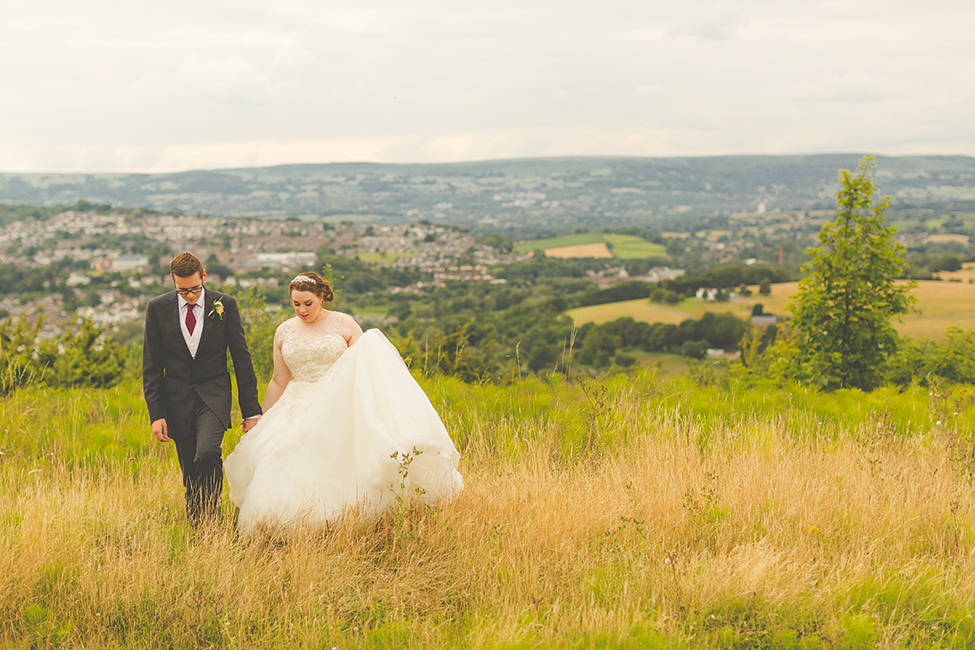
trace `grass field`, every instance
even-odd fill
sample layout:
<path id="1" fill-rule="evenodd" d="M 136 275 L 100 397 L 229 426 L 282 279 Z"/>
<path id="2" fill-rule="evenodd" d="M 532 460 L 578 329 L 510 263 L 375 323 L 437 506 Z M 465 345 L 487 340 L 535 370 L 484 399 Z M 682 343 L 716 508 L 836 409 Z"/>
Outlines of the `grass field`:
<path id="1" fill-rule="evenodd" d="M 603 254 L 593 254 L 593 245 L 607 245 L 614 256 L 623 259 L 642 259 L 650 257 L 667 257 L 665 246 L 649 242 L 637 236 L 612 234 L 583 233 L 544 240 L 537 240 L 518 243 L 513 250 L 519 252 L 530 252 L 536 250 L 545 250 L 547 255 L 555 257 L 603 257 Z M 574 247 L 585 247 L 576 251 Z"/>
<path id="2" fill-rule="evenodd" d="M 545 255 L 548 257 L 563 258 L 611 258 L 613 256 L 606 243 L 600 243 L 584 244 L 545 249 Z"/>
<path id="3" fill-rule="evenodd" d="M 598 243 L 604 243 L 603 236 L 596 233 L 583 233 L 542 240 L 535 240 L 519 243 L 513 248 L 517 252 L 531 252 L 537 250 L 543 250 L 547 249 Z"/>
<path id="4" fill-rule="evenodd" d="M 327 534 L 300 534 L 286 542 L 236 538 L 228 503 L 223 524 L 196 534 L 185 523 L 173 449 L 150 442 L 138 382 L 107 390 L 23 390 L 0 401 L 4 432 L 0 470 L 0 644 L 5 648 L 824 648 L 967 648 L 975 644 L 975 572 L 971 432 L 975 424 L 970 388 L 933 396 L 922 390 L 818 394 L 803 390 L 707 388 L 685 379 L 662 383 L 649 374 L 573 383 L 529 379 L 506 386 L 469 386 L 444 377 L 422 382 L 462 452 L 466 490 L 458 500 L 436 511 L 407 510 L 376 527 L 349 523 Z M 232 449 L 239 434 L 231 433 L 224 447 Z"/>
<path id="5" fill-rule="evenodd" d="M 969 235 L 953 234 L 933 234 L 935 235 L 930 235 L 924 239 L 924 243 L 944 243 L 955 242 L 967 245 L 969 242 Z"/>
<path id="6" fill-rule="evenodd" d="M 706 312 L 731 312 L 743 319 L 750 318 L 755 303 L 761 303 L 765 312 L 785 315 L 787 305 L 797 290 L 797 283 L 772 284 L 772 293 L 768 296 L 759 296 L 757 285 L 749 288 L 754 292 L 751 297 L 726 303 L 713 303 L 691 298 L 672 306 L 657 306 L 644 299 L 597 305 L 567 311 L 579 326 L 586 322 L 604 323 L 622 317 L 630 317 L 642 322 L 679 322 L 686 317 L 699 318 Z M 947 328 L 952 326 L 975 330 L 975 284 L 970 284 L 966 282 L 920 281 L 911 295 L 919 298 L 916 306 L 920 313 L 907 314 L 901 323 L 894 322 L 902 336 L 913 337 L 943 338 Z M 958 272 L 959 278 L 975 275 L 971 269 Z"/>
<path id="7" fill-rule="evenodd" d="M 649 242 L 637 236 L 625 235 L 616 235 L 608 234 L 603 236 L 606 241 L 611 245 L 613 254 L 622 259 L 642 259 L 652 257 L 667 257 L 666 248 L 662 245 Z"/>
<path id="8" fill-rule="evenodd" d="M 599 305 L 587 306 L 570 310 L 566 313 L 573 318 L 577 327 L 588 322 L 600 324 L 624 317 L 631 317 L 638 321 L 647 322 L 660 322 L 677 324 L 691 316 L 677 308 L 671 308 L 653 304 L 647 298 Z"/>

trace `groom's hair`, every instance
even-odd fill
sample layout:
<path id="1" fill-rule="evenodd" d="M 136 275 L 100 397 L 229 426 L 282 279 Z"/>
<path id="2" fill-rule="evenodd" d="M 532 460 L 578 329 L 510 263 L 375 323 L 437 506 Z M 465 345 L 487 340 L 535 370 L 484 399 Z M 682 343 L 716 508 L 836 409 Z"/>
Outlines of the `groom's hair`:
<path id="1" fill-rule="evenodd" d="M 170 264 L 171 275 L 183 278 L 190 277 L 195 273 L 199 273 L 202 279 L 204 268 L 200 260 L 194 255 L 188 252 L 184 252 L 175 256 Z"/>

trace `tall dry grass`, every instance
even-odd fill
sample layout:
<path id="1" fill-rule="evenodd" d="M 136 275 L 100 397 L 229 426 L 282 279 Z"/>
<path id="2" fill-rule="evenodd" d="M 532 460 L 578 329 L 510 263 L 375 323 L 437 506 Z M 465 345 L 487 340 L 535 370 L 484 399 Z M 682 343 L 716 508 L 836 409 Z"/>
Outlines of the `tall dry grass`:
<path id="1" fill-rule="evenodd" d="M 895 416 L 873 410 L 824 434 L 824 416 L 811 410 L 774 417 L 745 410 L 721 419 L 675 407 L 674 392 L 621 381 L 606 389 L 534 385 L 544 409 L 516 391 L 525 387 L 489 388 L 479 403 L 472 388 L 448 384 L 428 385 L 463 444 L 466 490 L 457 501 L 436 511 L 416 510 L 375 526 L 347 525 L 327 534 L 304 533 L 286 543 L 235 537 L 229 503 L 222 524 L 196 534 L 185 524 L 174 457 L 147 454 L 97 463 L 22 452 L 7 444 L 0 471 L 0 641 L 8 647 L 342 648 L 365 647 L 971 647 L 975 642 L 975 569 L 970 439 L 961 425 L 943 423 L 903 430 Z M 450 410 L 453 399 L 472 399 L 472 408 Z M 28 397 L 0 414 L 17 418 Z M 572 406 L 580 419 L 571 426 L 560 419 Z M 685 404 L 708 396 L 685 394 Z"/>

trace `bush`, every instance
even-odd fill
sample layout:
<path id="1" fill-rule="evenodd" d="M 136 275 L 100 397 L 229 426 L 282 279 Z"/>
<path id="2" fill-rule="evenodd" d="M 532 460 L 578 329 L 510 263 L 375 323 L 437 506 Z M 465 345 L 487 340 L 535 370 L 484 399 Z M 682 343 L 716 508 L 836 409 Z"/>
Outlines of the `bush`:
<path id="1" fill-rule="evenodd" d="M 113 385 L 123 374 L 126 364 L 126 353 L 124 347 L 103 335 L 103 329 L 87 319 L 73 320 L 54 338 L 39 341 L 38 335 L 44 323 L 44 316 L 39 317 L 33 325 L 23 316 L 16 321 L 9 319 L 0 324 L 0 395 L 7 394 L 20 387 L 39 381 L 51 386 L 78 386 L 105 387 Z"/>
<path id="2" fill-rule="evenodd" d="M 975 331 L 952 327 L 948 329 L 946 341 L 942 342 L 933 341 L 925 338 L 903 342 L 897 353 L 889 359 L 885 374 L 886 381 L 898 385 L 905 386 L 916 382 L 923 386 L 940 379 L 954 383 L 975 384 Z"/>
<path id="3" fill-rule="evenodd" d="M 702 359 L 706 354 L 708 347 L 706 343 L 702 341 L 688 341 L 683 344 L 681 350 L 682 354 L 693 359 Z"/>
<path id="4" fill-rule="evenodd" d="M 614 359 L 614 363 L 618 366 L 625 368 L 628 368 L 632 366 L 636 363 L 636 359 L 634 356 L 622 353 L 618 353 Z"/>
<path id="5" fill-rule="evenodd" d="M 619 284 L 609 288 L 585 294 L 579 298 L 579 306 L 585 306 L 603 304 L 651 297 L 651 292 L 650 285 L 644 282 L 636 281 L 632 281 Z"/>
<path id="6" fill-rule="evenodd" d="M 8 394 L 20 387 L 32 383 L 36 378 L 36 368 L 33 363 L 34 345 L 44 319 L 40 319 L 32 326 L 25 317 L 21 316 L 18 320 L 8 319 L 0 324 L 0 396 Z"/>
<path id="7" fill-rule="evenodd" d="M 950 272 L 958 271 L 962 269 L 962 264 L 960 259 L 956 255 L 948 253 L 940 257 L 931 265 L 930 270 L 933 272 L 943 271 Z"/>

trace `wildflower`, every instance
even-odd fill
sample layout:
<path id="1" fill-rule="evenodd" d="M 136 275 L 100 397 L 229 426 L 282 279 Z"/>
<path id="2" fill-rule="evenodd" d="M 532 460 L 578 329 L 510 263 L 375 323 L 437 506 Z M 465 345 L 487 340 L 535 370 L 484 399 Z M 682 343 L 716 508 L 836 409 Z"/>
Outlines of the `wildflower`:
<path id="1" fill-rule="evenodd" d="M 814 533 L 818 532 L 819 530 L 819 528 L 818 527 L 814 525 L 810 525 L 808 528 L 809 532 Z"/>

